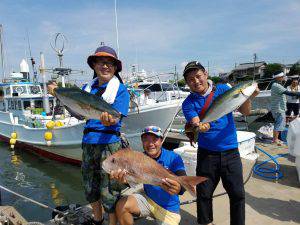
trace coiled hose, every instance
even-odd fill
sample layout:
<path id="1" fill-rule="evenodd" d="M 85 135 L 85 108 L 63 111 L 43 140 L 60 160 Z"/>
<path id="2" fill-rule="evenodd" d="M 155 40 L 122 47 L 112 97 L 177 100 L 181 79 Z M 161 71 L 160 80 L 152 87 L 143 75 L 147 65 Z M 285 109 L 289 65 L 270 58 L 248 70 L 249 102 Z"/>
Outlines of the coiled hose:
<path id="1" fill-rule="evenodd" d="M 282 178 L 283 176 L 282 172 L 280 170 L 280 165 L 277 161 L 276 159 L 288 155 L 287 153 L 285 154 L 278 154 L 274 156 L 271 155 L 262 149 L 256 146 L 255 147 L 255 148 L 269 157 L 270 159 L 264 161 L 260 163 L 255 165 L 253 169 L 253 172 L 257 175 L 267 179 L 273 179 L 277 180 Z M 264 165 L 270 161 L 273 161 L 275 164 L 275 168 L 262 166 Z"/>
<path id="2" fill-rule="evenodd" d="M 38 222 L 29 222 L 25 225 L 46 225 L 44 223 Z"/>

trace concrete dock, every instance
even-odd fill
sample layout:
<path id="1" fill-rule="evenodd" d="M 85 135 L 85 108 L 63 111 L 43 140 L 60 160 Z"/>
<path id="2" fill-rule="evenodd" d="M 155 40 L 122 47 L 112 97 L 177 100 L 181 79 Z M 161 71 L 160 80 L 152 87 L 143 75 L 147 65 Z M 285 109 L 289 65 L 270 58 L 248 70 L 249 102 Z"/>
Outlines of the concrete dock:
<path id="1" fill-rule="evenodd" d="M 281 166 L 281 171 L 283 174 L 283 178 L 277 181 L 263 178 L 257 175 L 253 174 L 245 186 L 246 196 L 246 225 L 261 225 L 270 224 L 274 225 L 291 224 L 300 224 L 300 185 L 293 157 L 290 156 L 277 159 Z M 229 208 L 229 200 L 227 195 L 223 195 L 223 196 L 215 198 L 213 203 L 214 213 L 214 223 L 217 225 L 230 225 Z M 182 219 L 180 224 L 184 225 L 197 224 L 196 217 L 196 203 L 181 206 L 181 213 Z M 288 153 L 287 146 L 278 146 L 271 144 L 257 142 L 257 146 L 268 152 L 269 154 L 274 155 L 282 153 Z M 244 172 L 244 179 L 248 176 L 254 163 L 254 161 L 242 159 Z M 155 222 L 147 219 L 140 219 L 134 224 L 143 225 L 152 225 L 156 224 Z M 221 181 L 214 194 L 224 192 L 224 190 Z M 187 192 L 181 197 L 181 201 L 193 199 Z M 259 163 L 269 158 L 260 152 Z M 274 163 L 268 163 L 269 166 L 274 166 Z"/>

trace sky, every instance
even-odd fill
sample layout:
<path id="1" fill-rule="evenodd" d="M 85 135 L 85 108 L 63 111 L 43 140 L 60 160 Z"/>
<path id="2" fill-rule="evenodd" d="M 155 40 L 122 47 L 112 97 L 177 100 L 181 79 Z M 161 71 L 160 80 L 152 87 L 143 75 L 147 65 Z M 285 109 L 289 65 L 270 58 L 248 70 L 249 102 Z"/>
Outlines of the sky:
<path id="1" fill-rule="evenodd" d="M 300 0 L 261 0 L 257 1 L 249 0 L 223 0 L 215 1 L 193 0 L 149 0 L 145 1 L 137 0 L 117 0 L 117 19 L 118 29 L 116 27 L 115 0 L 109 0 L 38 0 L 0 0 L 0 23 L 3 27 L 3 47 L 5 59 L 5 72 L 19 71 L 19 65 L 22 58 L 29 59 L 30 55 L 27 34 L 28 34 L 32 55 L 35 59 L 38 67 L 40 63 L 40 52 L 44 52 L 46 68 L 53 68 L 58 66 L 58 57 L 49 44 L 54 43 L 55 33 L 63 33 L 67 40 L 63 54 L 64 66 L 74 69 L 86 71 L 84 75 L 73 75 L 74 79 L 89 80 L 93 75 L 86 62 L 87 57 L 94 52 L 101 42 L 117 49 L 117 30 L 118 30 L 119 56 L 123 63 L 124 73 L 128 74 L 134 64 L 150 73 L 161 73 L 174 72 L 175 67 L 180 75 L 186 63 L 193 60 L 199 61 L 208 69 L 211 75 L 217 75 L 221 72 L 228 72 L 240 63 L 253 62 L 253 54 L 257 53 L 257 61 L 265 61 L 269 63 L 281 63 L 285 64 L 294 63 L 300 59 Z"/>

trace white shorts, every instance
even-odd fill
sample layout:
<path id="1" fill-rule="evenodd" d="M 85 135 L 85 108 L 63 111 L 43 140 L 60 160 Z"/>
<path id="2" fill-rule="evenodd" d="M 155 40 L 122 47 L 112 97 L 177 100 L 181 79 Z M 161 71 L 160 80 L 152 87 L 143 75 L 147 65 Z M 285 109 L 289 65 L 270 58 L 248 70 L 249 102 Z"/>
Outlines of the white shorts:
<path id="1" fill-rule="evenodd" d="M 180 221 L 181 218 L 179 214 L 163 209 L 163 208 L 150 199 L 141 194 L 135 193 L 136 194 L 131 195 L 135 197 L 137 201 L 138 207 L 140 210 L 140 217 L 146 217 L 151 216 L 149 217 L 155 218 L 157 224 L 162 225 L 178 225 Z"/>

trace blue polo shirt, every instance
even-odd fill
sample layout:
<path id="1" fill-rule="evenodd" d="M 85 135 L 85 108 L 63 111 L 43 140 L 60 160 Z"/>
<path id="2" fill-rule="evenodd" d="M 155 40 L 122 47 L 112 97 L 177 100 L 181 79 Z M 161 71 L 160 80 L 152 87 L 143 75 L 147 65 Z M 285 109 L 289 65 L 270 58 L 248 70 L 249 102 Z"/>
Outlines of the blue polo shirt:
<path id="1" fill-rule="evenodd" d="M 172 212 L 179 213 L 180 207 L 179 195 L 171 195 L 164 190 L 160 187 L 147 184 L 144 184 L 144 190 L 146 195 L 156 203 L 165 209 Z M 177 154 L 172 151 L 167 150 L 163 148 L 160 150 L 162 150 L 161 154 L 156 160 L 156 161 L 167 169 L 174 173 L 175 173 L 180 170 L 185 170 L 184 164 L 182 158 Z"/>
<path id="2" fill-rule="evenodd" d="M 198 147 L 200 147 L 212 151 L 224 151 L 236 148 L 238 148 L 236 129 L 234 122 L 233 113 L 228 113 L 230 114 L 225 115 L 217 120 L 210 123 L 210 128 L 207 132 L 199 133 L 198 138 Z M 182 109 L 185 117 L 188 122 L 193 118 L 198 116 L 200 114 L 201 110 L 204 106 L 205 102 L 209 95 L 205 96 L 205 97 L 197 93 L 191 93 L 184 101 L 182 105 Z M 212 102 L 220 95 L 231 88 L 225 84 L 220 84 L 215 86 L 216 88 Z"/>
<path id="3" fill-rule="evenodd" d="M 129 107 L 129 101 L 130 97 L 128 92 L 127 89 L 124 84 L 120 83 L 118 91 L 114 102 L 111 106 L 123 115 L 121 116 L 127 116 Z M 83 136 L 82 142 L 84 143 L 93 144 L 108 144 L 117 142 L 121 141 L 119 137 L 113 134 L 109 134 L 97 132 L 89 132 Z M 86 122 L 85 128 L 89 128 L 99 130 L 107 130 L 120 131 L 121 127 L 121 121 L 120 121 L 116 124 L 112 126 L 104 126 L 101 122 L 100 120 L 91 119 Z M 99 90 L 103 90 L 106 89 L 108 83 L 102 84 L 100 87 L 98 81 L 97 81 L 91 86 L 91 90 L 90 93 L 92 94 L 96 94 Z"/>

